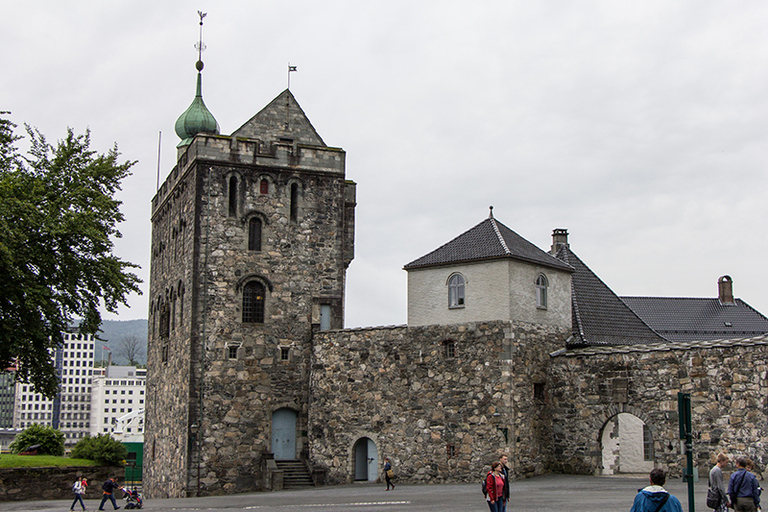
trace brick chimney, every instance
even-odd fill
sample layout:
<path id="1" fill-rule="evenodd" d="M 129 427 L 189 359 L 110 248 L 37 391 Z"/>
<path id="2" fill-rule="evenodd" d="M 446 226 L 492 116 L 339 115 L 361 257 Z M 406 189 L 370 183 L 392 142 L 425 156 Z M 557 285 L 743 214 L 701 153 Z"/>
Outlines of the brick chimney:
<path id="1" fill-rule="evenodd" d="M 568 233 L 567 229 L 563 228 L 557 228 L 553 230 L 552 237 L 551 255 L 556 255 L 560 248 L 563 246 L 569 247 L 568 240 Z"/>
<path id="2" fill-rule="evenodd" d="M 718 298 L 721 305 L 735 305 L 735 301 L 733 295 L 732 277 L 725 275 L 718 279 Z"/>

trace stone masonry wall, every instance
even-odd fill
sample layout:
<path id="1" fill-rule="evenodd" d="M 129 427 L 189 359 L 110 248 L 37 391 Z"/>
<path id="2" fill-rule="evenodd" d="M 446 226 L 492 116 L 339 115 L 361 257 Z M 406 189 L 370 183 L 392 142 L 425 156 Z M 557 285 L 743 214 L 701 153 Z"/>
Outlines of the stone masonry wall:
<path id="1" fill-rule="evenodd" d="M 677 392 L 691 393 L 694 439 L 694 463 L 699 469 L 699 476 L 708 474 L 714 455 L 723 451 L 733 456 L 745 455 L 753 459 L 761 470 L 768 462 L 765 441 L 768 436 L 768 383 L 766 379 L 768 368 L 768 339 L 764 337 L 743 340 L 579 349 L 556 354 L 551 363 L 552 409 L 554 420 L 554 471 L 581 474 L 600 474 L 602 466 L 600 441 L 603 427 L 610 418 L 621 412 L 633 413 L 647 424 L 654 437 L 654 464 L 679 477 L 682 473 L 685 458 L 680 452 L 677 404 Z"/>
<path id="2" fill-rule="evenodd" d="M 148 360 L 151 369 L 148 383 L 154 394 L 148 397 L 145 452 L 147 497 L 223 494 L 264 489 L 264 460 L 272 449 L 272 414 L 284 407 L 297 413 L 295 459 L 307 454 L 308 391 L 312 332 L 319 327 L 321 311 L 330 311 L 330 327 L 342 327 L 345 269 L 353 255 L 354 197 L 353 185 L 345 181 L 342 149 L 280 146 L 275 154 L 256 155 L 245 163 L 236 150 L 245 141 L 218 137 L 197 137 L 153 201 L 153 252 L 150 286 L 152 298 Z M 263 285 L 264 321 L 243 322 L 243 290 L 250 281 Z M 249 220 L 256 218 L 262 223 L 259 248 L 249 248 Z M 330 158 L 319 158 L 324 151 Z"/>
<path id="3" fill-rule="evenodd" d="M 542 411 L 542 396 L 534 397 L 534 383 L 545 384 L 550 350 L 562 346 L 566 333 L 553 328 L 496 321 L 443 326 L 371 328 L 324 332 L 315 336 L 309 419 L 310 457 L 313 465 L 328 469 L 328 483 L 351 482 L 354 478 L 354 445 L 361 438 L 371 439 L 376 445 L 379 462 L 387 455 L 393 462 L 402 481 L 417 483 L 466 482 L 481 478 L 484 468 L 502 452 L 510 452 L 514 475 L 544 474 L 551 460 L 551 421 Z M 454 343 L 454 358 L 447 351 L 445 341 Z"/>
<path id="4" fill-rule="evenodd" d="M 0 502 L 7 501 L 52 500 L 74 499 L 72 488 L 75 481 L 87 477 L 89 484 L 84 499 L 89 500 L 100 499 L 102 495 L 101 484 L 113 476 L 124 474 L 125 469 L 121 467 L 99 466 L 85 466 L 81 467 L 48 467 L 0 468 Z M 118 490 L 118 497 L 121 495 Z"/>

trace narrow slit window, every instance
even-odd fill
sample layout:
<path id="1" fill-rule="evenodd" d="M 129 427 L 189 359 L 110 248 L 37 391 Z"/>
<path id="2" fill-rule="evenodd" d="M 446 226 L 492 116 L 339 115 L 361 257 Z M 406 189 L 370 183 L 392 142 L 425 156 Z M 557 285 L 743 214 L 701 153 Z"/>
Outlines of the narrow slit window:
<path id="1" fill-rule="evenodd" d="M 229 180 L 229 193 L 228 197 L 229 201 L 229 216 L 237 216 L 237 179 L 234 175 Z"/>
<path id="2" fill-rule="evenodd" d="M 262 227 L 262 223 L 260 219 L 253 216 L 249 221 L 249 226 L 248 249 L 251 251 L 261 251 Z"/>
<path id="3" fill-rule="evenodd" d="M 298 186 L 296 183 L 292 183 L 290 189 L 290 221 L 293 223 L 297 222 L 298 214 Z"/>

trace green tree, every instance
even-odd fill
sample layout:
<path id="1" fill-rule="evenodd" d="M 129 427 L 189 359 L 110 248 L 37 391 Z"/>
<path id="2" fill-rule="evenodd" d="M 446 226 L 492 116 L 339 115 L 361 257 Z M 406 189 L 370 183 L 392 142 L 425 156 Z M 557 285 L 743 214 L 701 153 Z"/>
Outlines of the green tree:
<path id="1" fill-rule="evenodd" d="M 95 437 L 86 437 L 80 440 L 73 448 L 69 457 L 76 458 L 94 460 L 103 464 L 116 466 L 117 465 L 122 465 L 128 454 L 127 447 L 107 434 L 100 434 Z"/>
<path id="2" fill-rule="evenodd" d="M 77 136 L 69 128 L 65 138 L 54 145 L 49 144 L 41 133 L 27 126 L 31 146 L 26 156 L 20 156 L 16 147 L 15 125 L 3 117 L 0 111 L 0 277 L 0 369 L 15 366 L 17 381 L 32 383 L 36 391 L 51 397 L 58 391 L 58 378 L 51 356 L 52 350 L 62 345 L 64 332 L 78 319 L 81 333 L 95 334 L 101 323 L 100 306 L 113 313 L 119 304 L 126 304 L 128 293 L 139 292 L 140 278 L 127 270 L 138 266 L 114 257 L 112 238 L 121 236 L 115 226 L 124 219 L 115 196 L 134 161 L 119 163 L 117 146 L 104 155 L 90 149 L 90 132 Z"/>
<path id="3" fill-rule="evenodd" d="M 45 455 L 62 456 L 64 453 L 64 434 L 50 426 L 43 426 L 39 424 L 33 424 L 17 435 L 9 447 L 13 453 L 18 453 L 26 450 L 30 447 L 36 445 L 41 445 L 37 450 L 39 455 Z"/>

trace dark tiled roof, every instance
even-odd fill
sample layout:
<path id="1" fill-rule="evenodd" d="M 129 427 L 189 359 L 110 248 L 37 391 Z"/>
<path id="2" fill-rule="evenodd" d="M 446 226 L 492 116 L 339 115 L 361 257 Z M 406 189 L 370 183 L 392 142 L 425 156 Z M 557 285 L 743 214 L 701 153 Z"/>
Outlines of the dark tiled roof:
<path id="1" fill-rule="evenodd" d="M 648 344 L 597 346 L 580 347 L 560 349 L 549 354 L 552 357 L 585 356 L 618 354 L 684 351 L 695 349 L 707 349 L 741 347 L 752 347 L 768 345 L 768 336 L 762 335 L 757 337 L 685 342 L 671 342 Z"/>
<path id="2" fill-rule="evenodd" d="M 417 268 L 491 259 L 510 258 L 526 261 L 553 268 L 573 272 L 571 267 L 540 249 L 492 217 L 489 218 L 432 252 L 405 265 L 406 270 Z"/>
<path id="3" fill-rule="evenodd" d="M 666 340 L 655 332 L 574 254 L 566 244 L 557 253 L 557 258 L 567 263 L 575 269 L 572 279 L 572 313 L 573 335 L 568 342 L 568 346 L 645 344 L 662 343 Z"/>
<path id="4" fill-rule="evenodd" d="M 681 342 L 751 337 L 768 333 L 768 319 L 750 306 L 740 299 L 736 299 L 734 305 L 722 305 L 717 298 L 636 297 L 622 297 L 623 301 L 646 323 L 661 335 L 670 341 Z"/>

